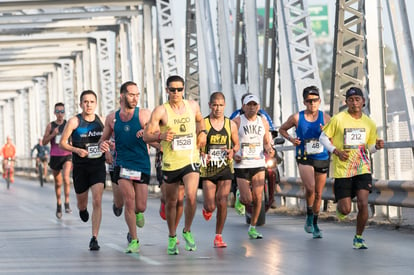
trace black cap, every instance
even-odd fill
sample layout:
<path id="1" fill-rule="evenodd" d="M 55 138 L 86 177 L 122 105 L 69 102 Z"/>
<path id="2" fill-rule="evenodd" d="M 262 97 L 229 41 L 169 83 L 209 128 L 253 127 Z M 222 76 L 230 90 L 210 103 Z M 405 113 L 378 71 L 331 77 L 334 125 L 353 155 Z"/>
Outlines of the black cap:
<path id="1" fill-rule="evenodd" d="M 308 95 L 315 95 L 320 96 L 319 93 L 319 89 L 315 86 L 308 86 L 310 87 L 306 87 L 303 91 L 303 98 L 306 99 Z"/>
<path id="2" fill-rule="evenodd" d="M 348 89 L 345 95 L 346 99 L 347 99 L 351 96 L 360 96 L 364 98 L 364 97 L 363 93 L 361 89 L 356 87 L 352 87 Z"/>

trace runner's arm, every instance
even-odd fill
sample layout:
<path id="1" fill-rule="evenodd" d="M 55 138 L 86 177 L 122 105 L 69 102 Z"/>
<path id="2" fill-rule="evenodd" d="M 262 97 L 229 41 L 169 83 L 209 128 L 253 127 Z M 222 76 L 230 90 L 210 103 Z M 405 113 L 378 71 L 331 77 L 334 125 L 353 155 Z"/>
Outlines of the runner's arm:
<path id="1" fill-rule="evenodd" d="M 165 112 L 165 110 L 164 106 L 157 106 L 153 111 L 151 114 L 149 121 L 144 129 L 144 132 L 143 139 L 146 143 L 159 142 L 164 139 L 165 139 L 165 134 L 167 133 L 161 133 L 160 128 L 160 124 L 162 120 L 162 117 Z"/>
<path id="2" fill-rule="evenodd" d="M 104 152 L 110 151 L 110 145 L 111 147 L 110 140 L 110 139 L 113 133 L 114 122 L 115 116 L 115 112 L 112 112 L 106 116 L 105 121 L 103 133 L 98 143 L 99 143 L 100 150 Z"/>
<path id="3" fill-rule="evenodd" d="M 56 134 L 55 135 L 53 131 L 51 134 L 51 123 L 49 123 L 46 128 L 43 136 L 42 143 L 43 144 L 45 145 L 49 143 Z"/>
<path id="4" fill-rule="evenodd" d="M 230 121 L 231 133 L 231 138 L 233 146 L 230 150 L 229 154 L 228 155 L 229 159 L 233 158 L 234 154 L 239 151 L 240 146 L 239 141 L 238 132 L 238 128 L 235 122 L 234 121 Z"/>
<path id="5" fill-rule="evenodd" d="M 67 151 L 81 155 L 81 150 L 85 151 L 85 150 L 73 146 L 68 142 L 70 137 L 75 129 L 79 126 L 79 121 L 77 117 L 76 116 L 69 119 L 69 120 L 66 124 L 62 134 L 61 140 L 59 144 L 59 147 Z"/>
<path id="6" fill-rule="evenodd" d="M 147 127 L 151 117 L 151 112 L 147 109 L 140 109 L 139 117 L 140 121 L 141 127 L 145 133 L 145 128 Z M 161 148 L 160 147 L 160 143 L 157 141 L 153 141 L 155 142 L 151 142 L 147 143 L 148 145 L 157 149 Z"/>
<path id="7" fill-rule="evenodd" d="M 266 119 L 266 118 L 261 117 L 263 124 L 265 128 L 265 134 L 263 138 L 264 146 L 264 148 L 265 152 L 271 156 L 273 156 L 274 152 L 272 145 L 272 141 L 270 132 L 269 131 L 269 125 Z"/>
<path id="8" fill-rule="evenodd" d="M 278 129 L 281 136 L 282 136 L 294 145 L 296 146 L 296 145 L 300 144 L 300 140 L 299 142 L 296 138 L 291 137 L 288 132 L 288 130 L 294 127 L 297 127 L 299 117 L 298 113 L 297 113 L 290 116 L 289 117 L 280 127 L 279 129 Z"/>

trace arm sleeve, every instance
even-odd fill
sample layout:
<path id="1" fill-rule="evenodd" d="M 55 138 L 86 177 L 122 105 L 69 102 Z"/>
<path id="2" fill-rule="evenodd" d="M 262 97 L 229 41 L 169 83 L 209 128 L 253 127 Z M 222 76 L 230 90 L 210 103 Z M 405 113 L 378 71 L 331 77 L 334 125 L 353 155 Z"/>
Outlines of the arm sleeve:
<path id="1" fill-rule="evenodd" d="M 319 138 L 319 140 L 324 147 L 331 153 L 337 148 L 331 143 L 331 142 L 328 137 L 329 136 L 326 136 L 324 132 L 322 132 Z"/>
<path id="2" fill-rule="evenodd" d="M 376 146 L 375 144 L 370 146 L 369 147 L 368 149 L 370 153 L 373 154 L 377 151 Z"/>

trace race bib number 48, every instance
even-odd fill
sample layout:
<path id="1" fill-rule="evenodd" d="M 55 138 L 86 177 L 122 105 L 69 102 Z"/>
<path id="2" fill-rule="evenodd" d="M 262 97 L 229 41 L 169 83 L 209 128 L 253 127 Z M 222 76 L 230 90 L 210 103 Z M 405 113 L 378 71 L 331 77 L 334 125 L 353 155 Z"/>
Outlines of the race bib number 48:
<path id="1" fill-rule="evenodd" d="M 191 134 L 189 135 L 181 135 L 183 136 L 178 135 L 174 136 L 174 138 L 172 142 L 172 148 L 175 152 L 176 151 L 190 150 L 194 148 L 193 140 L 193 136 Z"/>
<path id="2" fill-rule="evenodd" d="M 101 152 L 98 144 L 96 143 L 92 143 L 94 144 L 86 144 L 86 148 L 88 152 L 88 158 L 95 159 L 93 158 L 98 158 L 102 156 L 102 152 Z"/>
<path id="3" fill-rule="evenodd" d="M 311 139 L 309 140 L 305 140 L 305 152 L 310 155 L 314 154 L 318 154 L 323 152 L 323 145 L 318 141 L 320 140 L 315 139 Z"/>

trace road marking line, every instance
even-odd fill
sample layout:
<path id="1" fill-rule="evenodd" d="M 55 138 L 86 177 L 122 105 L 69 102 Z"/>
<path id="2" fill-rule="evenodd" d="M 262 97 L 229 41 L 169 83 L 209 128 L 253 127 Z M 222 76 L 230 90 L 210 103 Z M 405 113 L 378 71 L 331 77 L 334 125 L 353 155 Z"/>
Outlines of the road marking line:
<path id="1" fill-rule="evenodd" d="M 109 244 L 104 244 L 116 250 L 134 258 L 138 260 L 141 260 L 146 263 L 152 265 L 161 265 L 161 263 L 157 261 L 153 260 L 148 257 L 141 255 L 137 253 L 125 253 L 124 248 L 112 243 L 107 243 Z"/>

